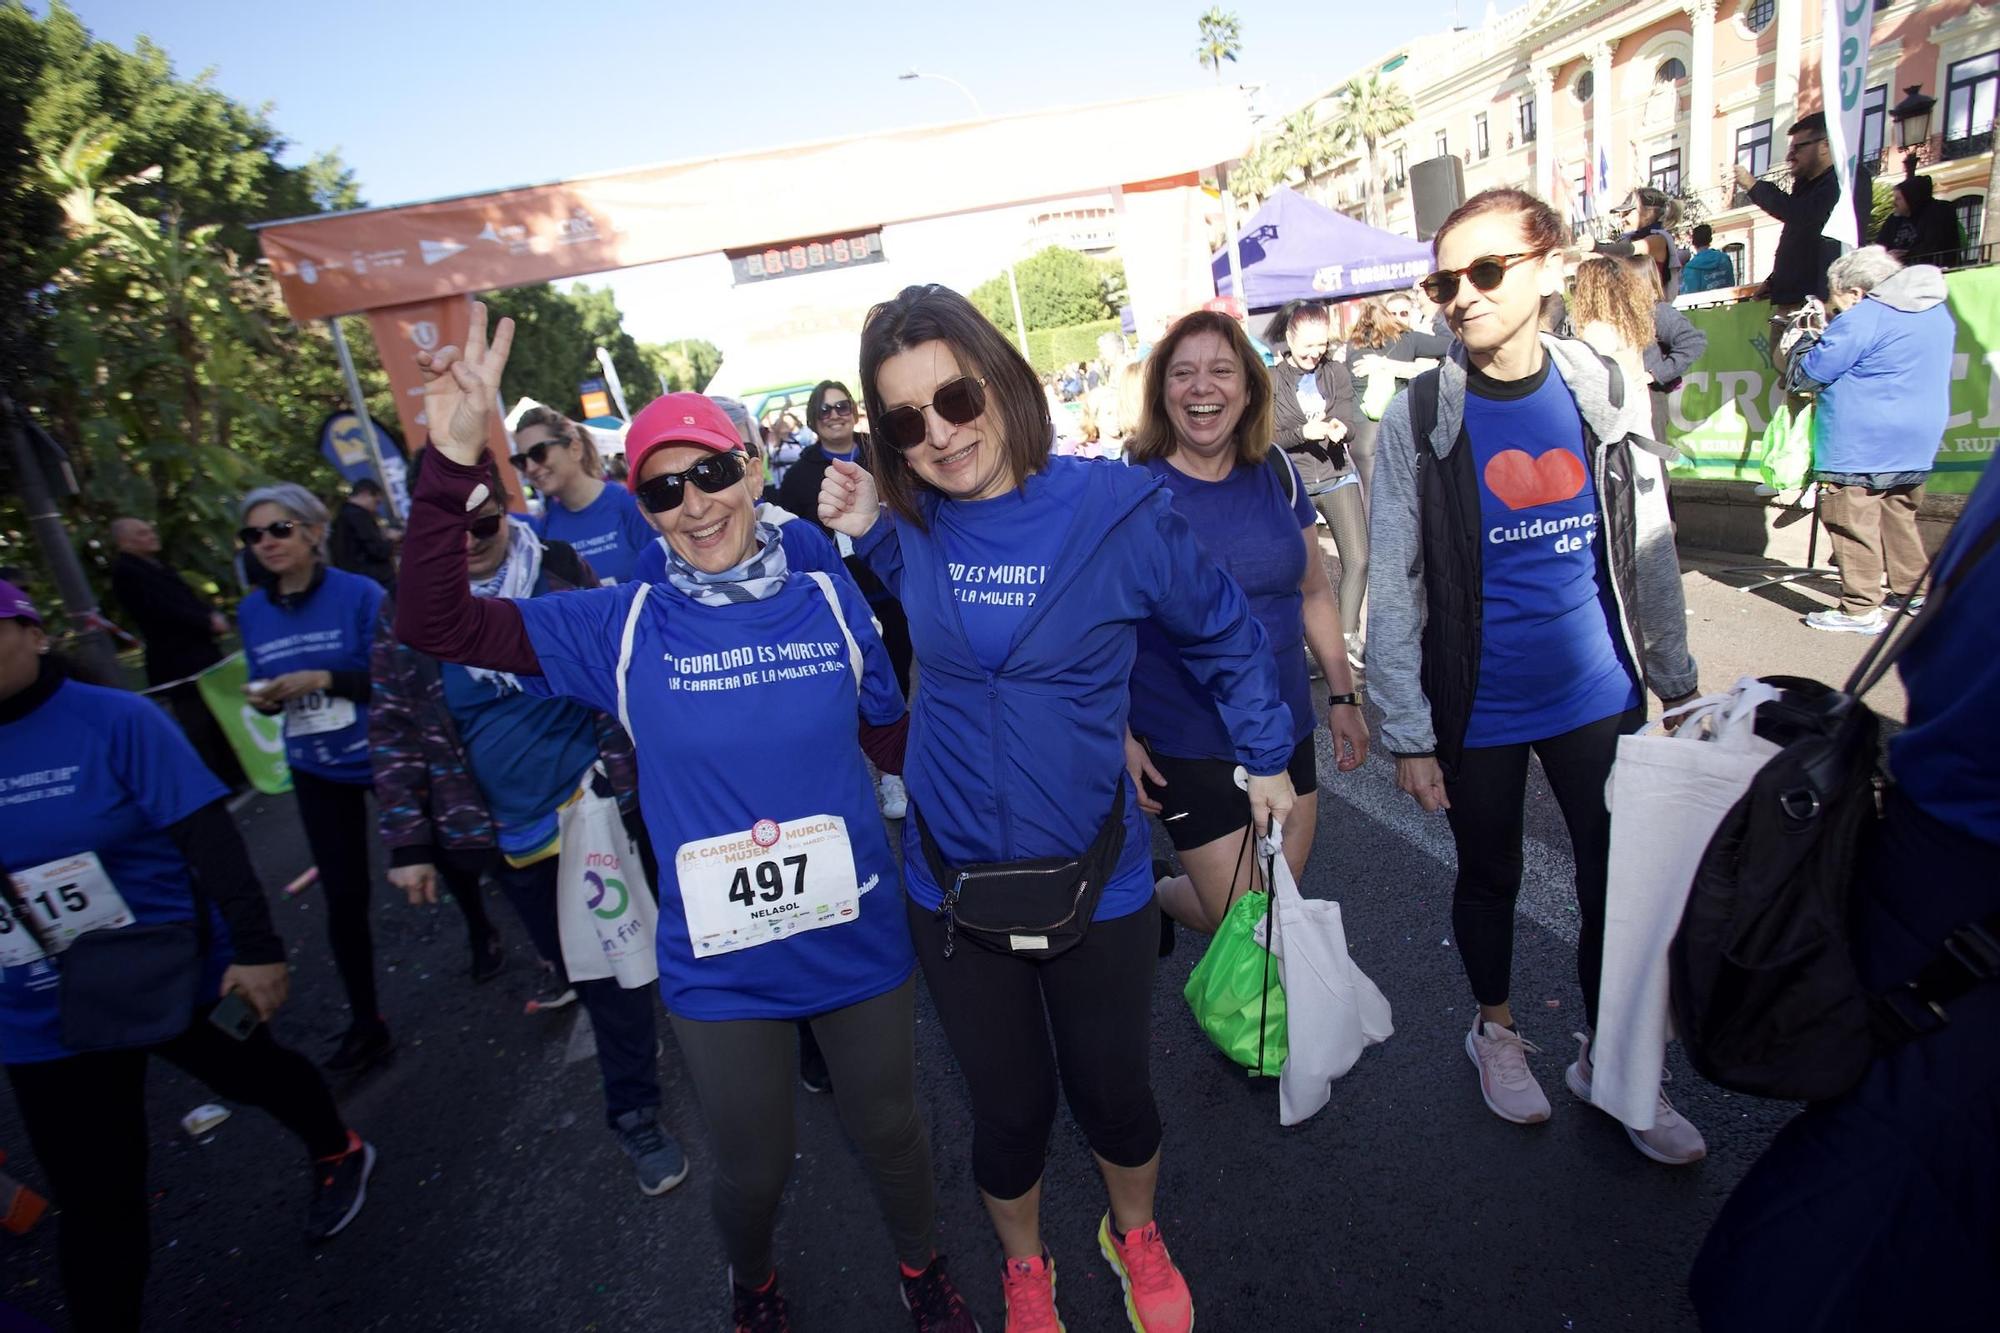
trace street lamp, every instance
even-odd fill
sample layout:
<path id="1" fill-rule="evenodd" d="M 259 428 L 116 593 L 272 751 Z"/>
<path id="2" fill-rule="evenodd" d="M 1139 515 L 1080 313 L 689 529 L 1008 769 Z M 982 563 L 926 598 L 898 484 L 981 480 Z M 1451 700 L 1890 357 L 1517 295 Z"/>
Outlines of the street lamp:
<path id="1" fill-rule="evenodd" d="M 1029 354 L 1028 340 L 1013 260 L 1010 253 L 1006 261 L 1006 271 L 1016 327 L 1017 339 L 1024 360 Z M 953 77 L 937 73 L 921 72 L 913 69 L 898 75 L 899 81 L 929 79 L 950 84 L 966 97 L 976 117 L 984 119 L 986 115 L 976 97 L 967 86 Z"/>
<path id="2" fill-rule="evenodd" d="M 1921 93 L 1921 85 L 1911 85 L 1906 88 L 1906 95 L 1890 112 L 1895 122 L 1897 147 L 1905 152 L 1904 167 L 1906 179 L 1914 176 L 1918 152 L 1929 138 L 1930 122 L 1936 99 Z"/>

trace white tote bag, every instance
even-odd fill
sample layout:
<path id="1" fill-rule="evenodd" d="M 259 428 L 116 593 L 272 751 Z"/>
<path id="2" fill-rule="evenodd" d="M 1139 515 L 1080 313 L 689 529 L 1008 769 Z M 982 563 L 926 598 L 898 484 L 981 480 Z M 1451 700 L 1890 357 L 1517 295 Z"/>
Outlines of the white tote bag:
<path id="1" fill-rule="evenodd" d="M 1592 1101 L 1636 1131 L 1654 1125 L 1670 1022 L 1668 957 L 1698 865 L 1718 825 L 1777 747 L 1754 734 L 1755 708 L 1778 694 L 1772 686 L 1746 676 L 1730 692 L 1701 698 L 1669 714 L 1684 719 L 1672 733 L 1660 723 L 1621 738 L 1606 793 L 1612 819 L 1605 938 L 1597 1024 L 1592 1045 Z"/>
<path id="2" fill-rule="evenodd" d="M 1373 982 L 1355 964 L 1348 951 L 1339 905 L 1329 900 L 1302 898 L 1280 848 L 1281 831 L 1276 820 L 1262 846 L 1267 878 L 1273 894 L 1274 941 L 1270 949 L 1278 963 L 1287 1005 L 1288 1056 L 1280 1077 L 1280 1120 L 1285 1127 L 1302 1123 L 1329 1102 L 1332 1083 L 1353 1068 L 1366 1046 L 1386 1040 L 1393 1032 L 1390 1005 Z"/>
<path id="3" fill-rule="evenodd" d="M 624 989 L 656 983 L 659 975 L 655 949 L 658 909 L 635 845 L 622 820 L 616 799 L 591 790 L 602 767 L 594 767 L 584 780 L 583 789 L 561 812 L 557 912 L 565 968 L 572 982 L 614 977 Z"/>

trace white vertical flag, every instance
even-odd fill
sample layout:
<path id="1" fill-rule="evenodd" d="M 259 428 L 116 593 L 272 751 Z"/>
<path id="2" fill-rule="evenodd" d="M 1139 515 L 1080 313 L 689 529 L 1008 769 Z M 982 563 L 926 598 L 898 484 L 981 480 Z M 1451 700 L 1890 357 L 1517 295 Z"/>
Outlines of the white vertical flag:
<path id="1" fill-rule="evenodd" d="M 1840 187 L 1840 199 L 1822 232 L 1851 248 L 1861 244 L 1853 198 L 1861 147 L 1862 105 L 1865 89 L 1874 6 L 1873 0 L 1823 0 L 1822 31 L 1822 103 L 1825 108 L 1829 146 Z"/>

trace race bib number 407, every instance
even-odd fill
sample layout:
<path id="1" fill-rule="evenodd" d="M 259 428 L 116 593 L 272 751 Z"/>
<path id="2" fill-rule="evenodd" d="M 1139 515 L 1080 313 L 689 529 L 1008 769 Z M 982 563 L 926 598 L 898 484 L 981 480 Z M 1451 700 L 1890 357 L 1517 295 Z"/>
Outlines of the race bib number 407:
<path id="1" fill-rule="evenodd" d="M 859 916 L 859 892 L 851 842 L 842 816 L 815 815 L 783 823 L 763 819 L 748 831 L 685 843 L 676 852 L 675 867 L 694 954 L 698 959 L 767 944 L 804 931 L 846 924 Z"/>
<path id="2" fill-rule="evenodd" d="M 356 722 L 358 714 L 354 701 L 330 695 L 321 690 L 285 701 L 285 729 L 287 736 L 295 738 L 344 730 Z"/>

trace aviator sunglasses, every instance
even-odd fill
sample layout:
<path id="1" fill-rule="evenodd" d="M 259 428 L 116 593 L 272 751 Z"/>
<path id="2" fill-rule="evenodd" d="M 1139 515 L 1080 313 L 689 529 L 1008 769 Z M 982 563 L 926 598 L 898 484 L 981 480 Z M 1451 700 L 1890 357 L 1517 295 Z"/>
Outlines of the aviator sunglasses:
<path id="1" fill-rule="evenodd" d="M 1474 288 L 1481 292 L 1490 292 L 1501 284 L 1508 270 L 1522 262 L 1543 256 L 1547 250 L 1533 250 L 1528 252 L 1483 256 L 1461 269 L 1436 271 L 1422 280 L 1419 284 L 1431 301 L 1440 306 L 1450 303 L 1458 293 L 1461 278 L 1469 279 Z"/>
<path id="2" fill-rule="evenodd" d="M 237 535 L 241 544 L 246 548 L 253 547 L 266 535 L 275 540 L 284 540 L 290 538 L 300 525 L 296 521 L 286 520 L 273 521 L 261 527 L 247 526 L 240 529 Z"/>
<path id="3" fill-rule="evenodd" d="M 678 508 L 684 499 L 686 483 L 690 480 L 705 493 L 717 495 L 743 480 L 747 468 L 744 454 L 732 452 L 705 459 L 682 472 L 661 474 L 638 484 L 634 493 L 647 510 L 654 513 L 666 513 Z"/>
<path id="4" fill-rule="evenodd" d="M 924 413 L 925 408 L 933 408 L 944 421 L 953 425 L 964 425 L 978 418 L 986 408 L 983 377 L 961 376 L 938 386 L 930 403 L 922 405 L 904 405 L 885 411 L 877 425 L 878 433 L 897 449 L 906 452 L 924 443 L 928 435 L 928 427 Z"/>

